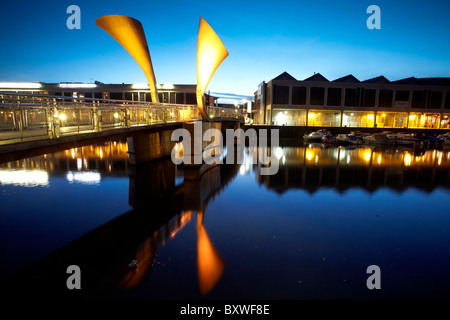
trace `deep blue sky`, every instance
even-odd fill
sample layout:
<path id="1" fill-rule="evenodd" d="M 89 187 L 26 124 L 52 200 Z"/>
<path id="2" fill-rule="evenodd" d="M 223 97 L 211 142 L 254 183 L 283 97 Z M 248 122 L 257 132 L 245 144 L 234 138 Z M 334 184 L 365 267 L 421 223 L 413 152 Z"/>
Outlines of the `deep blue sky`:
<path id="1" fill-rule="evenodd" d="M 35 81 L 52 82 L 75 81 L 91 82 L 97 80 L 106 83 L 146 83 L 144 74 L 128 53 L 111 37 L 95 25 L 96 18 L 109 14 L 121 14 L 133 17 L 141 21 L 145 30 L 158 83 L 196 84 L 196 51 L 198 26 L 200 15 L 212 26 L 229 51 L 229 55 L 216 72 L 208 88 L 213 92 L 223 92 L 252 95 L 261 81 L 268 81 L 285 71 L 302 80 L 317 71 L 331 80 L 351 73 L 362 81 L 382 74 L 392 81 L 410 76 L 423 77 L 450 76 L 450 1 L 330 1 L 214 1 L 175 0 L 169 1 L 86 1 L 82 0 L 60 1 L 18 1 L 3 2 L 0 14 L 1 45 L 0 58 L 0 81 Z M 367 7 L 373 3 L 381 8 L 381 30 L 370 30 L 366 27 Z M 65 26 L 68 15 L 65 8 L 76 3 L 81 9 L 81 30 L 70 30 Z"/>

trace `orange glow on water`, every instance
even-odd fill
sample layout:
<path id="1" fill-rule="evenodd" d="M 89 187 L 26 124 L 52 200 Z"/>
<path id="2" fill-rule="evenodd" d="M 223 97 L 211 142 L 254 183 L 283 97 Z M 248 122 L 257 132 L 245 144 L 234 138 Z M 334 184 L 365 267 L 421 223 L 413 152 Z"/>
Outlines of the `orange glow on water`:
<path id="1" fill-rule="evenodd" d="M 225 263 L 223 259 L 219 254 L 213 245 L 203 225 L 203 212 L 198 212 L 197 231 L 197 236 L 198 240 L 197 247 L 198 252 L 197 255 L 198 273 L 199 285 L 201 294 L 205 295 L 212 290 L 221 277 L 225 266 Z"/>

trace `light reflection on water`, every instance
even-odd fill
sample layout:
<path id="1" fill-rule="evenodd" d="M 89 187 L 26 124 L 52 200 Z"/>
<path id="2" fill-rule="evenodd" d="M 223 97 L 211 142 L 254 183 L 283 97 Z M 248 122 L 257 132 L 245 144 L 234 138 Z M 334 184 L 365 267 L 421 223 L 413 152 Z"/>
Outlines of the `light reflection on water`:
<path id="1" fill-rule="evenodd" d="M 450 283 L 446 274 L 450 266 L 450 244 L 448 207 L 450 179 L 450 152 L 439 150 L 419 151 L 366 147 L 348 148 L 317 145 L 277 148 L 274 152 L 280 162 L 279 172 L 273 176 L 261 176 L 259 164 L 253 165 L 251 157 L 246 153 L 243 164 L 215 166 L 201 174 L 173 165 L 169 159 L 138 167 L 128 166 L 126 142 L 111 142 L 105 145 L 81 147 L 0 165 L 2 220 L 1 228 L 2 262 L 17 259 L 17 264 L 2 271 L 7 275 L 49 253 L 51 258 L 41 264 L 47 268 L 65 255 L 89 268 L 91 262 L 86 258 L 94 246 L 97 262 L 96 284 L 91 287 L 93 294 L 124 298 L 240 298 L 297 299 L 398 297 L 449 296 L 447 288 Z M 383 276 L 383 291 L 373 292 L 365 287 L 366 275 L 365 268 L 372 264 L 380 265 Z M 50 253 L 78 237 L 78 242 L 63 253 Z M 103 239 L 81 236 L 92 229 L 94 234 L 112 234 Z M 94 291 L 105 282 L 114 284 L 114 289 Z M 106 263 L 113 255 L 115 266 Z M 19 203 L 26 196 L 27 203 Z M 113 250 L 118 245 L 124 250 Z"/>

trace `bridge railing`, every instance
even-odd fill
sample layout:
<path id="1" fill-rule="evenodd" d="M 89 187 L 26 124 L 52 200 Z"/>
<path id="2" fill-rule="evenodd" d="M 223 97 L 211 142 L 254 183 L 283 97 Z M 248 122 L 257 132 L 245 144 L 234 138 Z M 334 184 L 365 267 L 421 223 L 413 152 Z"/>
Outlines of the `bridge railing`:
<path id="1" fill-rule="evenodd" d="M 54 96 L 42 94 L 28 94 L 22 93 L 0 92 L 0 144 L 4 144 L 45 139 L 55 139 L 65 136 L 77 134 L 95 132 L 163 123 L 192 121 L 202 119 L 196 105 L 187 105 L 119 100 L 88 98 Z M 243 119 L 243 114 L 233 109 L 207 107 L 207 113 L 211 120 L 232 119 Z"/>

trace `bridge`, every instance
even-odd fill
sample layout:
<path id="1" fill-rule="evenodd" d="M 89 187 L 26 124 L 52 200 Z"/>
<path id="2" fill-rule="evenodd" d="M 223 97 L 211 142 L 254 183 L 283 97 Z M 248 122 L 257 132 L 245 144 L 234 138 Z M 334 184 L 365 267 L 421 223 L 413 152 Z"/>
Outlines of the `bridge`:
<path id="1" fill-rule="evenodd" d="M 204 19 L 200 17 L 197 46 L 197 84 L 196 91 L 197 105 L 183 105 L 160 103 L 157 88 L 157 84 L 144 30 L 141 23 L 133 18 L 121 15 L 107 15 L 97 19 L 96 24 L 110 35 L 128 51 L 141 68 L 147 78 L 152 102 L 144 102 L 90 98 L 67 97 L 35 94 L 0 92 L 0 154 L 21 151 L 40 146 L 72 142 L 76 140 L 106 136 L 105 131 L 117 133 L 121 131 L 125 133 L 141 131 L 142 127 L 149 129 L 153 126 L 161 130 L 151 135 L 143 135 L 129 140 L 131 161 L 136 163 L 148 161 L 166 155 L 171 144 L 167 138 L 171 131 L 164 125 L 174 123 L 187 123 L 197 120 L 203 120 L 202 131 L 212 128 L 221 129 L 221 125 L 212 125 L 212 123 L 233 120 L 238 128 L 240 122 L 245 122 L 242 114 L 236 110 L 205 106 L 204 95 L 211 78 L 218 67 L 228 55 L 228 51 L 212 28 Z M 137 153 L 145 156 L 135 157 Z M 190 132 L 191 126 L 185 126 Z"/>
<path id="2" fill-rule="evenodd" d="M 54 96 L 42 94 L 35 94 L 0 92 L 0 154 L 24 151 L 34 148 L 84 141 L 97 138 L 106 138 L 116 135 L 129 136 L 133 134 L 152 131 L 161 132 L 179 127 L 184 123 L 189 123 L 203 119 L 197 105 L 175 104 L 119 100 Z M 205 108 L 209 123 L 233 122 L 237 124 L 245 122 L 245 117 L 241 110 L 213 107 L 209 106 Z"/>

